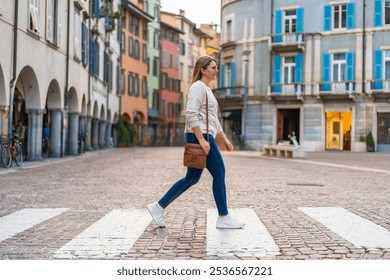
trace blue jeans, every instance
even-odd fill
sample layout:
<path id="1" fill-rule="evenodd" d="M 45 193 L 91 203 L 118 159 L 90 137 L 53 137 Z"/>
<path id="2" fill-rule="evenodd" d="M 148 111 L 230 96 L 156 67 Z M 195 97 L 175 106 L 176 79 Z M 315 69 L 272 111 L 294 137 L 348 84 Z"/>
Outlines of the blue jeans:
<path id="1" fill-rule="evenodd" d="M 226 194 L 225 175 L 225 168 L 223 160 L 214 138 L 211 134 L 209 137 L 210 143 L 210 151 L 207 157 L 207 162 L 206 167 L 212 176 L 213 178 L 213 195 L 220 216 L 228 214 Z M 175 183 L 168 191 L 158 202 L 163 208 L 165 208 L 187 190 L 198 182 L 203 172 L 203 169 L 199 169 L 188 167 L 187 170 L 186 176 Z M 187 143 L 199 143 L 196 137 L 193 133 L 187 133 Z M 206 140 L 207 135 L 203 134 Z"/>

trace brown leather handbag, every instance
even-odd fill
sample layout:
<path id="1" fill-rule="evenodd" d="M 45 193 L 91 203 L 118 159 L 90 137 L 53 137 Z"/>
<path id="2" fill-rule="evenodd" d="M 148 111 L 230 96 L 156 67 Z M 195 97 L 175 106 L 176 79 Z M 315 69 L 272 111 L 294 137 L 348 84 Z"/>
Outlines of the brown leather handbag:
<path id="1" fill-rule="evenodd" d="M 200 169 L 204 169 L 206 167 L 207 159 L 207 155 L 203 149 L 200 144 L 187 143 L 184 147 L 184 153 L 183 162 L 184 166 L 189 167 Z M 209 143 L 209 139 L 208 108 L 208 96 L 206 91 L 206 116 L 207 136 L 207 140 Z"/>

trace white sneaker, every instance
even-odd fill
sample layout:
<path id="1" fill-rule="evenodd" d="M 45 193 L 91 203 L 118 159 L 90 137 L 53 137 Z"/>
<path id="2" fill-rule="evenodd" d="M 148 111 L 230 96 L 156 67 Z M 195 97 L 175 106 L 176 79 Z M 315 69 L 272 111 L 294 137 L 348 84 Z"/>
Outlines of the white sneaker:
<path id="1" fill-rule="evenodd" d="M 161 227 L 166 227 L 166 225 L 163 218 L 164 209 L 157 203 L 159 202 L 155 202 L 148 205 L 147 204 L 147 208 L 154 221 Z"/>
<path id="2" fill-rule="evenodd" d="M 245 223 L 234 220 L 230 215 L 225 215 L 227 216 L 219 217 L 218 216 L 216 228 L 221 229 L 239 229 L 244 227 L 245 225 Z"/>

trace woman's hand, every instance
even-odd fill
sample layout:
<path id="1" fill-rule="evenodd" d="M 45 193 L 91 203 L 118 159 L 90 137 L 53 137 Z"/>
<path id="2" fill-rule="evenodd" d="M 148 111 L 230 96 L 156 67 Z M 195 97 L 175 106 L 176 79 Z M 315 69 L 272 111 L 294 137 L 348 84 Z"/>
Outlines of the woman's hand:
<path id="1" fill-rule="evenodd" d="M 233 146 L 229 140 L 225 137 L 224 139 L 225 141 L 225 146 L 227 151 L 233 151 L 234 147 L 233 149 Z"/>
<path id="2" fill-rule="evenodd" d="M 205 152 L 207 154 L 208 154 L 210 150 L 210 145 L 208 141 L 207 143 L 207 141 L 203 139 L 204 140 L 202 140 L 199 142 L 202 148 Z"/>
<path id="3" fill-rule="evenodd" d="M 221 151 L 227 150 L 228 151 L 233 151 L 233 146 L 229 140 L 227 138 L 224 132 L 220 132 L 216 137 L 216 142 L 218 146 Z"/>

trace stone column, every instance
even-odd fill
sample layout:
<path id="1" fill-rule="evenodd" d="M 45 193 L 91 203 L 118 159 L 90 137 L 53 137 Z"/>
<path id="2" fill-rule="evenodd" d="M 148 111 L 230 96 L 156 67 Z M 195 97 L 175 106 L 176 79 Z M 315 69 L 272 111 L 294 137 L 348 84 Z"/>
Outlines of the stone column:
<path id="1" fill-rule="evenodd" d="M 49 151 L 50 157 L 60 157 L 61 155 L 61 113 L 62 113 L 60 109 L 56 109 L 58 110 L 50 110 L 50 130 Z"/>
<path id="2" fill-rule="evenodd" d="M 74 113 L 68 113 L 68 149 L 69 155 L 78 155 L 78 145 L 79 125 L 79 115 L 80 114 L 72 112 Z"/>
<path id="3" fill-rule="evenodd" d="M 86 141 L 85 146 L 86 144 L 86 150 L 88 151 L 92 151 L 93 149 L 91 144 L 92 126 L 92 117 L 88 116 L 86 118 Z"/>
<path id="4" fill-rule="evenodd" d="M 112 123 L 107 122 L 106 125 L 105 142 L 105 147 L 112 147 L 111 145 L 111 141 L 112 127 Z"/>
<path id="5" fill-rule="evenodd" d="M 102 149 L 106 148 L 105 147 L 105 136 L 106 126 L 106 122 L 102 120 L 100 120 L 99 125 L 99 147 Z"/>
<path id="6" fill-rule="evenodd" d="M 27 109 L 28 115 L 28 124 L 27 131 L 28 129 L 27 154 L 27 159 L 31 161 L 42 160 L 42 134 L 43 120 L 43 116 L 44 110 L 38 109 Z"/>
<path id="7" fill-rule="evenodd" d="M 92 121 L 92 130 L 91 141 L 92 147 L 94 150 L 98 150 L 99 148 L 99 141 L 98 143 L 99 137 L 99 119 L 95 118 L 93 118 Z"/>
<path id="8" fill-rule="evenodd" d="M 7 135 L 8 135 L 8 117 L 9 107 L 7 106 L 0 106 L 0 134 Z"/>

